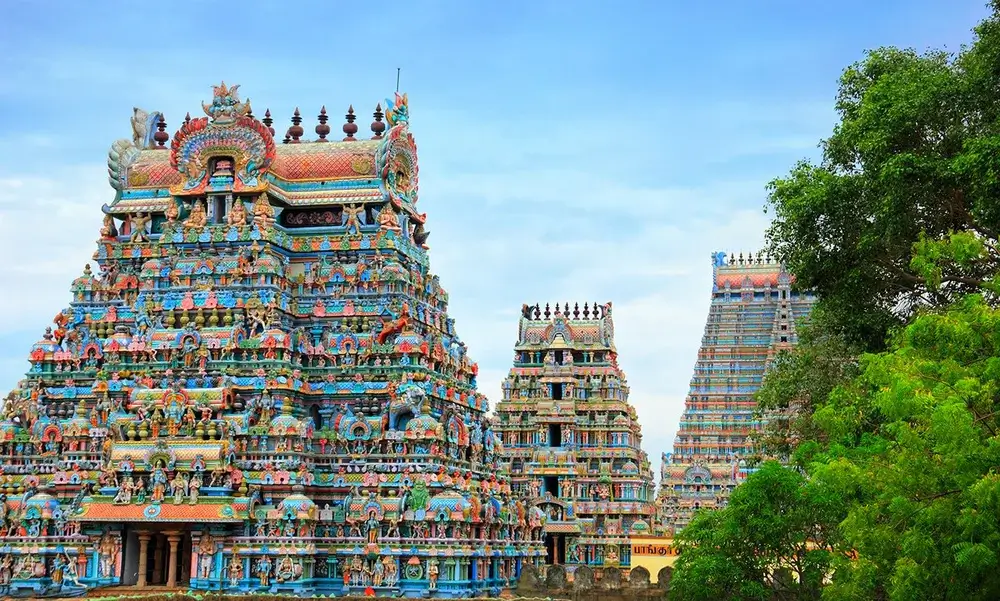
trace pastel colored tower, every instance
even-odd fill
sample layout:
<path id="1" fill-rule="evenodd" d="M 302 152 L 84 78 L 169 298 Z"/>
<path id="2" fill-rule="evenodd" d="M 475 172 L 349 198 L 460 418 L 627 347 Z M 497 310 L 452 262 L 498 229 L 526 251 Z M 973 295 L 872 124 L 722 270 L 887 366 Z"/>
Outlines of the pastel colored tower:
<path id="1" fill-rule="evenodd" d="M 781 350 L 791 348 L 797 341 L 797 329 L 808 317 L 815 300 L 813 293 L 799 291 L 793 287 L 794 279 L 783 266 L 760 253 L 735 256 L 719 252 L 712 255 L 713 265 L 712 298 L 706 325 L 672 453 L 662 455 L 660 488 L 658 494 L 658 527 L 666 534 L 678 531 L 688 524 L 695 509 L 725 507 L 732 488 L 744 480 L 749 472 L 746 459 L 755 455 L 752 437 L 763 425 L 756 415 L 755 395 L 771 362 Z"/>
<path id="2" fill-rule="evenodd" d="M 503 399 L 497 406 L 497 430 L 503 442 L 505 463 L 510 471 L 513 490 L 527 499 L 528 525 L 542 523 L 548 563 L 565 564 L 571 570 L 583 565 L 599 569 L 608 566 L 628 568 L 630 564 L 630 535 L 650 533 L 655 513 L 653 475 L 647 455 L 641 448 L 642 434 L 635 409 L 629 402 L 629 390 L 625 375 L 617 363 L 611 303 L 565 306 L 523 306 L 512 369 L 503 383 Z"/>
<path id="3" fill-rule="evenodd" d="M 61 597 L 90 587 L 163 585 L 211 590 L 360 596 L 370 587 L 379 595 L 418 597 L 495 596 L 510 587 L 522 566 L 545 558 L 541 532 L 515 519 L 524 502 L 511 489 L 501 461 L 502 446 L 487 417 L 488 403 L 476 390 L 477 370 L 447 313 L 448 296 L 428 267 L 426 215 L 418 211 L 418 163 L 405 94 L 375 108 L 370 137 L 360 139 L 353 107 L 334 141 L 325 108 L 319 112 L 315 139 L 307 141 L 298 108 L 280 143 L 269 111 L 259 120 L 235 87 L 221 84 L 199 119 L 188 116 L 171 136 L 162 115 L 134 110 L 131 138 L 114 142 L 107 162 L 115 197 L 107 206 L 94 261 L 72 285 L 73 300 L 30 351 L 30 372 L 5 400 L 1 423 L 0 594 L 47 593 Z"/>

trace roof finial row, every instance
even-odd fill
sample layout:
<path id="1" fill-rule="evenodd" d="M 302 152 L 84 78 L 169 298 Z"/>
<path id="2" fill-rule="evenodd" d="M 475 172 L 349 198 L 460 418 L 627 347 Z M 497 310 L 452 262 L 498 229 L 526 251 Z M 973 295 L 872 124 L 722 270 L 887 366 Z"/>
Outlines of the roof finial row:
<path id="1" fill-rule="evenodd" d="M 729 254 L 729 265 L 744 265 L 748 266 L 756 264 L 759 265 L 772 263 L 772 257 L 762 250 L 757 252 L 755 257 L 754 252 L 747 252 L 745 258 L 743 252 L 740 252 L 738 256 L 734 253 Z"/>
<path id="2" fill-rule="evenodd" d="M 547 302 L 543 310 L 539 304 L 532 306 L 525 304 L 522 308 L 522 315 L 525 319 L 534 320 L 549 320 L 558 315 L 576 320 L 585 319 L 599 319 L 605 316 L 605 309 L 606 305 L 601 305 L 596 302 L 592 304 L 585 302 L 582 311 L 578 303 L 574 303 L 573 308 L 568 302 L 563 304 L 556 303 L 554 309 Z"/>
<path id="3" fill-rule="evenodd" d="M 283 143 L 297 144 L 303 142 L 304 129 L 301 124 L 302 120 L 300 110 L 296 108 L 291 119 L 292 125 L 288 128 Z M 355 122 L 357 117 L 352 105 L 350 105 L 345 116 L 345 122 L 341 129 L 345 135 L 342 141 L 349 142 L 359 140 L 355 137 L 360 128 Z M 381 103 L 378 103 L 373 114 L 373 121 L 370 126 L 373 135 L 371 139 L 381 139 L 387 127 Z M 328 142 L 328 136 L 332 130 L 328 122 L 329 117 L 324 105 L 320 110 L 315 131 L 318 136 L 317 142 Z M 269 108 L 261 122 L 274 134 L 273 122 Z"/>

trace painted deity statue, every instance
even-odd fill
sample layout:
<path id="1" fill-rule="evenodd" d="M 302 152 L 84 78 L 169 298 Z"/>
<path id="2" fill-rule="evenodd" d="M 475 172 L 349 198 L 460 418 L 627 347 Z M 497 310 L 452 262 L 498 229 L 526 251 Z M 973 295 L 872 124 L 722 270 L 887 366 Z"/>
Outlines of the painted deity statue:
<path id="1" fill-rule="evenodd" d="M 237 198 L 233 200 L 231 209 L 227 216 L 227 223 L 230 225 L 240 226 L 245 224 L 247 219 L 247 212 L 243 201 Z"/>
<path id="2" fill-rule="evenodd" d="M 204 203 L 202 200 L 197 200 L 193 205 L 190 213 L 183 223 L 186 228 L 193 229 L 199 229 L 205 227 L 207 224 L 207 215 Z"/>
<path id="3" fill-rule="evenodd" d="M 206 534 L 202 538 L 199 544 L 198 549 L 199 557 L 198 561 L 199 571 L 199 578 L 208 580 L 211 577 L 214 564 L 214 559 L 216 551 L 216 546 L 214 538 L 210 535 Z"/>

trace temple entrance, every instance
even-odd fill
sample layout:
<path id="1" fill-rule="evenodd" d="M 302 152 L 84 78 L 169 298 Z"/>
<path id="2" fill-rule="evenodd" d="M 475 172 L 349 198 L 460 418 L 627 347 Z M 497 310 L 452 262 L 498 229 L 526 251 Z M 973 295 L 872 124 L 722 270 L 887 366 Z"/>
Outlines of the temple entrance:
<path id="1" fill-rule="evenodd" d="M 550 565 L 565 564 L 566 558 L 566 549 L 565 536 L 562 534 L 545 534 L 546 559 L 546 563 Z"/>
<path id="2" fill-rule="evenodd" d="M 141 587 L 153 586 L 178 587 L 187 587 L 191 577 L 192 540 L 189 531 L 169 531 L 161 532 L 139 531 L 129 528 L 126 534 L 125 565 L 123 584 Z"/>

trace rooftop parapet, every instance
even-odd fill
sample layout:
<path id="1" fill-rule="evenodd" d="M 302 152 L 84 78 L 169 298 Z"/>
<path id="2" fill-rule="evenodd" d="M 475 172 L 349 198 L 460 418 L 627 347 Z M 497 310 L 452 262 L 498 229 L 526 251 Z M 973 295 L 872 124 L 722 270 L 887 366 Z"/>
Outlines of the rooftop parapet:
<path id="1" fill-rule="evenodd" d="M 558 346 L 565 345 L 580 349 L 602 348 L 614 352 L 614 327 L 612 317 L 612 303 L 584 303 L 582 308 L 575 302 L 572 307 L 568 303 L 556 303 L 554 308 L 547 302 L 543 309 L 540 304 L 522 306 L 518 347 Z"/>
<path id="2" fill-rule="evenodd" d="M 716 252 L 712 254 L 715 291 L 727 288 L 734 290 L 740 289 L 771 288 L 790 285 L 794 281 L 794 277 L 789 274 L 782 263 L 774 259 L 763 251 L 758 252 L 736 253 Z"/>
<path id="3" fill-rule="evenodd" d="M 558 315 L 573 321 L 588 320 L 598 320 L 611 315 L 611 302 L 601 305 L 596 302 L 593 303 L 593 309 L 590 308 L 590 303 L 585 302 L 582 309 L 578 303 L 574 303 L 573 308 L 568 302 L 563 304 L 556 303 L 553 310 L 547 302 L 543 310 L 538 303 L 532 306 L 525 303 L 522 307 L 522 315 L 523 319 L 534 321 L 550 321 Z"/>

